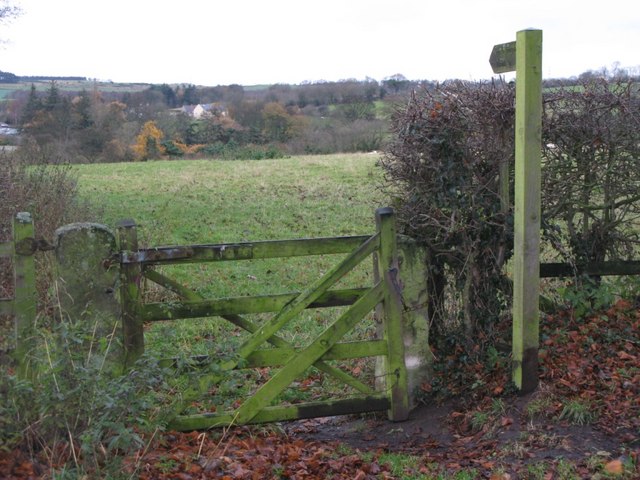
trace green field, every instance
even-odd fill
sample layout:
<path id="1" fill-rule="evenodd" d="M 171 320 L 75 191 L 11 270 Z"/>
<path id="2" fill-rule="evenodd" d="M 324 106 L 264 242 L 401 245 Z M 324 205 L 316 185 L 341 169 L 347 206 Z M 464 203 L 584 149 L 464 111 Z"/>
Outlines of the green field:
<path id="1" fill-rule="evenodd" d="M 70 92 L 79 92 L 83 90 L 90 91 L 97 90 L 103 92 L 132 93 L 146 90 L 151 85 L 142 83 L 117 83 L 106 81 L 80 80 L 56 80 L 55 84 L 59 90 Z M 33 84 L 38 92 L 45 92 L 49 90 L 52 82 L 45 80 L 39 80 L 37 81 L 27 81 L 11 84 L 9 83 L 0 85 L 0 101 L 5 100 L 8 96 L 17 91 L 29 92 Z"/>
<path id="2" fill-rule="evenodd" d="M 259 161 L 158 161 L 139 163 L 82 165 L 76 167 L 81 195 L 104 209 L 103 223 L 113 227 L 120 218 L 132 218 L 141 225 L 142 241 L 147 244 L 212 243 L 270 239 L 365 234 L 372 232 L 374 209 L 387 203 L 377 189 L 383 175 L 376 165 L 378 156 L 366 154 L 311 156 Z"/>

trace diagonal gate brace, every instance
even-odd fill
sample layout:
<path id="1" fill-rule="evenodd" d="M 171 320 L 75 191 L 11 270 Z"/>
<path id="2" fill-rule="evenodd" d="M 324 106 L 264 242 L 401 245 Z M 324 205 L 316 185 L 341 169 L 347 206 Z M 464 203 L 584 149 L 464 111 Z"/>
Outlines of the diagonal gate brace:
<path id="1" fill-rule="evenodd" d="M 156 271 L 151 269 L 146 269 L 144 273 L 145 277 L 154 282 L 176 293 L 186 299 L 192 301 L 205 300 L 200 294 L 189 289 Z M 374 394 L 373 389 L 347 373 L 340 369 L 332 366 L 321 360 L 318 360 L 312 365 L 319 370 L 327 374 L 332 376 L 341 382 L 350 386 L 360 392 L 366 394 Z M 222 318 L 239 327 L 251 333 L 258 331 L 260 327 L 240 315 L 223 315 Z M 273 335 L 266 341 L 276 347 L 283 348 L 290 352 L 288 361 L 296 352 L 293 345 L 280 337 Z"/>
<path id="2" fill-rule="evenodd" d="M 357 301 L 332 324 L 315 340 L 305 348 L 300 351 L 252 396 L 245 401 L 236 412 L 235 418 L 237 423 L 244 424 L 249 422 L 283 390 L 320 358 L 360 321 L 363 317 L 382 301 L 384 294 L 384 284 L 380 282 Z"/>

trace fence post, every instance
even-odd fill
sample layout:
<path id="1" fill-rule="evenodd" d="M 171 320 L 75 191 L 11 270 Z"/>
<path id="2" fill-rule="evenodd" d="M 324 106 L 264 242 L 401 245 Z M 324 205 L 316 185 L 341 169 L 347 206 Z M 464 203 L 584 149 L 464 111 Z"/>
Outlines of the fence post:
<path id="1" fill-rule="evenodd" d="M 144 344 L 143 323 L 139 312 L 140 298 L 140 284 L 142 277 L 141 264 L 133 263 L 120 264 L 120 296 L 125 368 L 131 367 L 136 360 L 144 353 Z M 132 219 L 126 219 L 117 223 L 117 245 L 119 252 L 138 250 L 136 223 Z"/>
<path id="2" fill-rule="evenodd" d="M 542 108 L 542 31 L 531 29 L 517 32 L 516 41 L 494 46 L 489 61 L 495 74 L 516 71 L 515 165 L 514 253 L 513 258 L 513 301 L 512 380 L 522 394 L 533 391 L 538 385 L 539 304 L 540 254 L 541 150 Z M 504 212 L 507 198 L 506 167 L 501 166 L 501 199 Z"/>
<path id="3" fill-rule="evenodd" d="M 33 222 L 30 214 L 26 212 L 19 212 L 13 220 L 13 238 L 14 250 L 13 254 L 15 291 L 14 298 L 14 310 L 16 341 L 16 347 L 14 353 L 14 357 L 17 364 L 17 375 L 21 378 L 32 377 L 35 373 L 35 367 L 32 363 L 31 352 L 35 345 L 34 341 L 37 306 L 37 296 L 34 259 L 35 247 L 35 239 Z"/>
<path id="4" fill-rule="evenodd" d="M 122 368 L 123 354 L 121 346 L 112 340 L 119 336 L 119 308 L 115 298 L 115 291 L 117 279 L 117 272 L 115 268 L 110 268 L 112 257 L 116 250 L 115 236 L 110 229 L 103 225 L 94 223 L 73 223 L 59 228 L 55 231 L 56 281 L 61 320 L 75 324 L 82 321 L 93 334 L 91 341 L 86 346 L 87 351 L 92 352 L 93 344 L 107 338 L 109 347 L 104 353 L 109 359 L 109 366 L 118 369 Z"/>
<path id="5" fill-rule="evenodd" d="M 380 250 L 378 256 L 378 270 L 385 285 L 385 290 L 383 304 L 383 339 L 387 342 L 388 350 L 384 366 L 386 388 L 390 391 L 391 406 L 388 412 L 389 419 L 393 421 L 402 421 L 408 419 L 409 409 L 407 377 L 404 354 L 404 340 L 402 320 L 402 302 L 398 274 L 399 273 L 395 221 L 393 209 L 388 207 L 376 210 L 376 224 L 380 237 Z"/>

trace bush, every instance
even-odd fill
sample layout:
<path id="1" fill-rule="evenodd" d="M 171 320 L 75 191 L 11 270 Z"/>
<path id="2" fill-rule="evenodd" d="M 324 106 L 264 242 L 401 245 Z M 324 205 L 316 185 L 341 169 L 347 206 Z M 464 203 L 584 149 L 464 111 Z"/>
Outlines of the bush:
<path id="1" fill-rule="evenodd" d="M 435 89 L 412 94 L 406 105 L 392 115 L 392 132 L 394 137 L 386 149 L 382 164 L 386 174 L 386 188 L 394 197 L 402 230 L 427 246 L 430 259 L 430 311 L 436 336 L 461 327 L 467 339 L 478 338 L 478 333 L 488 334 L 505 306 L 504 301 L 508 287 L 502 268 L 512 252 L 512 213 L 500 196 L 500 165 L 513 163 L 514 88 L 501 82 L 475 84 L 456 82 L 442 85 Z"/>
<path id="2" fill-rule="evenodd" d="M 637 191 L 640 180 L 640 101 L 639 86 L 632 80 L 610 80 L 595 77 L 569 88 L 562 88 L 550 91 L 545 95 L 543 125 L 543 218 L 546 236 L 562 259 L 572 263 L 598 262 L 608 259 L 630 259 L 637 254 L 640 240 L 634 220 L 640 215 L 640 196 Z"/>
<path id="3" fill-rule="evenodd" d="M 89 221 L 96 218 L 97 212 L 95 208 L 77 198 L 77 183 L 70 166 L 63 161 L 64 157 L 56 157 L 55 153 L 34 145 L 32 148 L 22 148 L 13 153 L 0 153 L 0 241 L 10 240 L 12 220 L 17 212 L 26 211 L 32 214 L 37 238 L 52 242 L 55 230 L 62 225 L 76 221 Z M 40 255 L 36 255 L 38 279 L 38 289 L 41 305 L 46 305 L 46 293 L 50 286 L 51 276 L 49 266 Z M 7 297 L 12 296 L 12 287 L 6 280 L 0 283 L 0 296 Z M 1 261 L 0 266 L 0 273 L 3 279 L 11 278 L 8 261 Z"/>
<path id="4" fill-rule="evenodd" d="M 229 160 L 258 160 L 284 158 L 285 154 L 275 145 L 239 145 L 234 142 L 230 142 L 226 144 L 218 143 L 207 145 L 200 149 L 199 153 L 216 159 Z"/>
<path id="5" fill-rule="evenodd" d="M 297 154 L 326 154 L 340 152 L 368 152 L 381 150 L 388 135 L 388 121 L 377 119 L 371 120 L 361 119 L 350 121 L 334 118 L 325 118 L 323 119 L 315 119 L 303 130 L 299 136 L 287 143 L 290 153 Z"/>

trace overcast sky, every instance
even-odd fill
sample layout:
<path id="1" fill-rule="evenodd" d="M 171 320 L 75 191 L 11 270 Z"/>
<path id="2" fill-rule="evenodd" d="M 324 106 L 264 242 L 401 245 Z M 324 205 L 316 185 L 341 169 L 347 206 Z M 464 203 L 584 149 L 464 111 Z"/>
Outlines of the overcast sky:
<path id="1" fill-rule="evenodd" d="M 82 76 L 118 82 L 171 83 L 191 83 L 199 85 L 298 83 L 309 81 L 373 78 L 377 80 L 399 73 L 412 80 L 485 79 L 492 75 L 488 60 L 492 45 L 515 40 L 516 31 L 528 28 L 543 29 L 543 74 L 545 78 L 575 76 L 587 70 L 610 68 L 617 62 L 623 67 L 640 66 L 640 0 L 608 0 L 601 2 L 582 0 L 315 0 L 108 0 L 13 0 L 25 13 L 0 31 L 0 38 L 7 41 L 0 51 L 0 70 L 22 75 Z"/>

